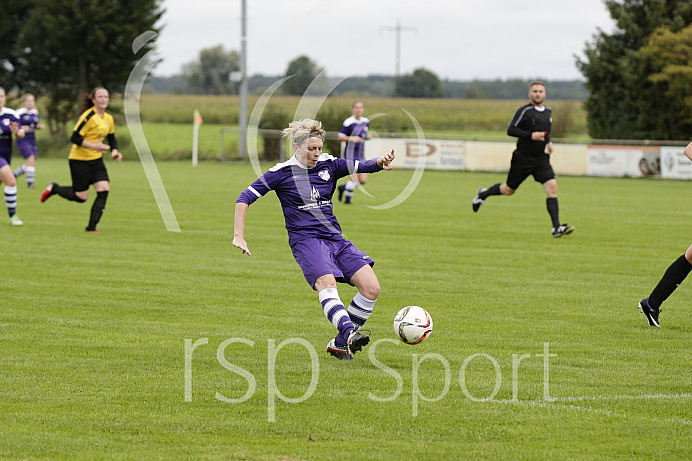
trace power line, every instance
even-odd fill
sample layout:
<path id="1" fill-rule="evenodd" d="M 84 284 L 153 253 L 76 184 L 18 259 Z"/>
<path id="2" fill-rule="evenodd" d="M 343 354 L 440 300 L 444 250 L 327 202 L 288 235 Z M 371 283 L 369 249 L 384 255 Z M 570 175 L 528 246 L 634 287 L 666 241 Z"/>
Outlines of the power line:
<path id="1" fill-rule="evenodd" d="M 382 30 L 391 31 L 393 30 L 395 33 L 395 77 L 400 75 L 400 59 L 401 37 L 401 31 L 412 31 L 417 32 L 417 29 L 413 27 L 401 27 L 401 21 L 397 20 L 396 26 L 389 26 L 381 27 Z"/>

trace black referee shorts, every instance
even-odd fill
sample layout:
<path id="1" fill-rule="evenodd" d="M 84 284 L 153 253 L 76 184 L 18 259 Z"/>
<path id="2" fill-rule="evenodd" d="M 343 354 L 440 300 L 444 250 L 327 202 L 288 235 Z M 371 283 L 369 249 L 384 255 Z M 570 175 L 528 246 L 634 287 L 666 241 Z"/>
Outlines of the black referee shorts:
<path id="1" fill-rule="evenodd" d="M 549 155 L 545 154 L 537 155 L 527 155 L 515 150 L 513 154 L 511 164 L 506 183 L 509 188 L 516 190 L 520 185 L 529 175 L 533 175 L 535 181 L 542 184 L 552 179 L 555 179 L 554 171 L 550 163 Z"/>
<path id="2" fill-rule="evenodd" d="M 69 159 L 70 170 L 71 172 L 73 188 L 75 192 L 87 191 L 90 185 L 100 181 L 109 181 L 109 177 L 102 157 L 98 159 L 85 161 L 86 160 L 81 160 Z"/>

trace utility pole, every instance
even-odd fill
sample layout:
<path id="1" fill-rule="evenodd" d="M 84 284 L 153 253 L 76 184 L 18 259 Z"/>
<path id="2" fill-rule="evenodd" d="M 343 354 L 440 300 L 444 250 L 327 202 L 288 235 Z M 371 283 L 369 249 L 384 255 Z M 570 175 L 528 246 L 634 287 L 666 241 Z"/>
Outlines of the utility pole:
<path id="1" fill-rule="evenodd" d="M 388 31 L 394 30 L 395 34 L 395 77 L 398 77 L 400 74 L 400 52 L 401 44 L 400 46 L 401 38 L 401 32 L 410 30 L 415 32 L 417 30 L 412 27 L 401 27 L 401 21 L 397 20 L 396 26 L 392 27 L 382 27 L 381 29 Z"/>
<path id="2" fill-rule="evenodd" d="M 247 146 L 248 100 L 248 87 L 247 64 L 247 25 L 246 0 L 241 0 L 241 48 L 240 83 L 239 94 L 240 98 L 239 119 L 239 129 L 240 133 L 239 146 L 239 157 L 244 158 L 246 154 Z"/>

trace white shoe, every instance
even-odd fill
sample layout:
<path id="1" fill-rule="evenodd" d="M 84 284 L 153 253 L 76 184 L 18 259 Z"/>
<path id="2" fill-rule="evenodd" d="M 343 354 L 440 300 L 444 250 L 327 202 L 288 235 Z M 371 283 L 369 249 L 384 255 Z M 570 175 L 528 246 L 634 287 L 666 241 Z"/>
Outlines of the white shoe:
<path id="1" fill-rule="evenodd" d="M 12 226 L 20 226 L 24 224 L 22 220 L 16 214 L 9 218 L 9 224 Z"/>

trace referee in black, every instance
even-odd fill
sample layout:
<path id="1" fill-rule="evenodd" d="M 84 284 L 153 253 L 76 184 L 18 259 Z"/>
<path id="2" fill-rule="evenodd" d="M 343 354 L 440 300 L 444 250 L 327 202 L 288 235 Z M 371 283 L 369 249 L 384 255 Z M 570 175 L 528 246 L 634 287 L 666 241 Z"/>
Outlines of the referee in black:
<path id="1" fill-rule="evenodd" d="M 550 163 L 550 155 L 553 151 L 553 144 L 550 138 L 550 134 L 552 122 L 551 109 L 543 104 L 546 96 L 545 84 L 539 81 L 535 81 L 530 84 L 529 93 L 530 103 L 519 108 L 510 123 L 507 131 L 508 135 L 518 138 L 516 149 L 513 153 L 511 164 L 506 183 L 498 183 L 488 188 L 480 188 L 472 201 L 473 212 L 477 212 L 488 196 L 496 195 L 512 195 L 521 184 L 529 175 L 533 175 L 535 180 L 543 185 L 547 195 L 546 204 L 552 223 L 552 233 L 554 237 L 558 238 L 571 233 L 575 227 L 567 224 L 560 224 L 557 194 L 557 183 L 553 169 Z"/>

